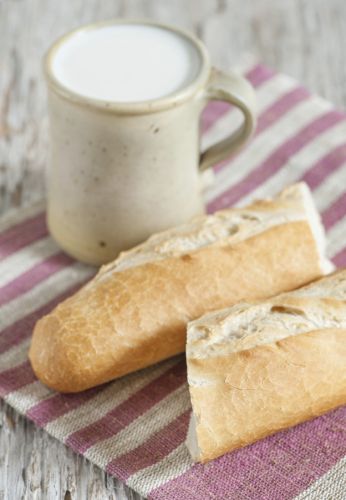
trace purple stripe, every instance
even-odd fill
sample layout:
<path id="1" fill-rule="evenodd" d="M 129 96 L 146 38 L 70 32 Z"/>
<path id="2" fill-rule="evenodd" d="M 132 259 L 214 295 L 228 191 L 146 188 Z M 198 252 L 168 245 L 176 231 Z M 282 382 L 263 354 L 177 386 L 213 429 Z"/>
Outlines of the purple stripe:
<path id="1" fill-rule="evenodd" d="M 339 252 L 339 253 L 334 256 L 333 261 L 336 266 L 342 268 L 342 267 L 346 267 L 346 247 Z"/>
<path id="2" fill-rule="evenodd" d="M 102 391 L 108 385 L 106 384 L 75 394 L 55 394 L 49 398 L 41 401 L 29 409 L 25 415 L 35 422 L 38 426 L 43 427 L 48 423 L 53 420 L 77 408 L 87 402 Z"/>
<path id="3" fill-rule="evenodd" d="M 323 213 L 322 220 L 327 230 L 328 230 L 341 219 L 344 217 L 346 210 L 346 192 L 344 192 L 339 198 L 335 200 L 331 206 Z"/>
<path id="4" fill-rule="evenodd" d="M 346 144 L 344 143 L 328 152 L 314 164 L 309 169 L 303 176 L 301 180 L 306 182 L 310 187 L 312 189 L 316 189 L 322 183 L 324 179 L 335 171 L 341 166 L 346 163 Z"/>
<path id="5" fill-rule="evenodd" d="M 202 126 L 201 124 L 202 134 L 206 133 L 214 124 L 219 119 L 224 115 L 230 110 L 232 106 L 230 104 L 223 101 L 212 101 L 207 104 L 206 108 L 202 112 L 201 120 Z"/>
<path id="6" fill-rule="evenodd" d="M 25 361 L 25 362 L 13 368 L 7 370 L 0 373 L 0 396 L 3 397 L 10 393 L 10 392 L 15 391 L 37 380 L 31 368 L 29 361 Z"/>
<path id="7" fill-rule="evenodd" d="M 217 120 L 227 113 L 232 107 L 230 104 L 223 101 L 212 101 L 206 107 L 202 114 L 202 128 L 203 134 L 212 127 Z M 245 74 L 245 76 L 251 83 L 255 88 L 257 88 L 268 80 L 275 76 L 274 72 L 264 66 L 260 65 L 255 65 L 250 71 Z"/>
<path id="8" fill-rule="evenodd" d="M 48 313 L 63 300 L 65 299 L 77 291 L 87 280 L 82 283 L 80 283 L 71 287 L 66 291 L 60 294 L 43 306 L 17 321 L 0 332 L 0 355 L 12 347 L 21 343 L 22 341 L 31 336 L 34 327 L 37 320 Z"/>
<path id="9" fill-rule="evenodd" d="M 153 406 L 158 403 L 171 392 L 175 390 L 183 384 L 186 380 L 186 370 L 185 361 L 181 361 L 162 375 L 132 395 L 125 401 L 115 407 L 100 419 L 72 434 L 66 439 L 66 444 L 79 453 L 85 453 L 86 450 L 98 442 L 114 436 L 138 417 L 146 412 Z"/>
<path id="10" fill-rule="evenodd" d="M 208 206 L 208 212 L 212 212 L 233 205 L 271 177 L 286 164 L 290 157 L 299 151 L 322 133 L 338 123 L 345 120 L 345 115 L 337 111 L 332 110 L 315 119 L 292 137 L 283 143 L 277 148 L 262 162 L 248 174 L 245 178 L 212 201 Z"/>
<path id="11" fill-rule="evenodd" d="M 150 493 L 149 498 L 153 499 L 188 500 L 204 498 L 234 498 L 254 500 L 281 500 L 290 499 L 304 490 L 314 481 L 323 475 L 345 455 L 346 447 L 344 437 L 346 422 L 346 406 L 337 410 L 288 430 L 279 433 L 244 448 L 228 454 L 205 465 L 196 465 L 177 478 L 168 482 Z"/>
<path id="12" fill-rule="evenodd" d="M 271 69 L 261 64 L 258 64 L 253 67 L 247 72 L 246 71 L 245 76 L 250 82 L 254 87 L 258 87 L 278 74 Z"/>
<path id="13" fill-rule="evenodd" d="M 118 458 L 108 463 L 106 470 L 109 473 L 124 481 L 130 476 L 141 470 L 146 468 L 158 462 L 166 457 L 170 453 L 176 449 L 185 439 L 186 435 L 186 430 L 189 420 L 190 410 L 185 412 L 162 429 L 150 437 L 148 441 Z"/>
<path id="14" fill-rule="evenodd" d="M 74 260 L 65 254 L 61 252 L 40 262 L 33 267 L 2 287 L 0 287 L 0 306 L 1 306 L 7 303 L 33 288 L 33 287 L 62 269 L 72 264 Z"/>
<path id="15" fill-rule="evenodd" d="M 299 86 L 282 96 L 259 115 L 255 136 L 260 134 L 272 125 L 294 107 L 306 99 L 310 96 L 309 92 L 303 87 Z M 228 158 L 214 167 L 216 172 L 222 170 L 225 166 L 230 165 L 233 160 L 238 157 L 241 152 L 232 157 L 232 161 Z"/>
<path id="16" fill-rule="evenodd" d="M 4 258 L 21 249 L 41 238 L 47 236 L 48 232 L 45 221 L 45 214 L 41 213 L 40 214 L 32 218 L 26 220 L 8 229 L 0 234 L 0 258 Z"/>
<path id="17" fill-rule="evenodd" d="M 258 124 L 256 132 L 258 134 L 262 132 L 272 125 L 289 110 L 309 97 L 310 97 L 310 93 L 303 87 L 300 86 L 293 89 L 281 97 L 266 109 L 262 112 L 258 119 Z"/>

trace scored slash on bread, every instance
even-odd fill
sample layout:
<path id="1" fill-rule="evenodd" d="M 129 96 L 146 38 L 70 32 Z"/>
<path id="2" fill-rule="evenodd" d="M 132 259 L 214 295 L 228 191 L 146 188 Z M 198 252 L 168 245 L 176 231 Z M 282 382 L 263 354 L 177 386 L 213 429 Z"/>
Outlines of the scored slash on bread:
<path id="1" fill-rule="evenodd" d="M 93 280 L 39 321 L 35 327 L 29 354 L 34 373 L 48 386 L 63 392 L 77 392 L 103 383 L 185 351 L 186 323 L 210 311 L 235 304 L 240 301 L 266 298 L 305 284 L 330 271 L 331 265 L 324 257 L 325 244 L 324 231 L 307 185 L 300 183 L 286 189 L 273 200 L 262 200 L 246 207 L 224 210 L 212 215 L 199 217 L 186 224 L 152 236 L 146 242 L 122 254 L 113 262 L 103 267 Z"/>
<path id="2" fill-rule="evenodd" d="M 189 384 L 193 410 L 187 440 L 187 446 L 194 460 L 205 462 L 280 430 L 302 422 L 346 403 L 346 270 L 342 270 L 302 288 L 257 303 L 240 303 L 230 308 L 208 314 L 188 325 L 187 346 L 186 352 Z"/>

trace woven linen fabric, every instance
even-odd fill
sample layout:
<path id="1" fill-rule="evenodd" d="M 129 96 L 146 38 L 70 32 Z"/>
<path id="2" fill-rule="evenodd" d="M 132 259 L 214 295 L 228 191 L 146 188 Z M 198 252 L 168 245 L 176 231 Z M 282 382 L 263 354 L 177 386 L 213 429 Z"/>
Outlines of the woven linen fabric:
<path id="1" fill-rule="evenodd" d="M 321 417 L 277 434 L 203 465 L 193 465 L 184 443 L 191 409 L 186 380 L 185 357 L 180 356 L 97 388 L 74 395 L 58 394 L 45 387 L 35 377 L 26 358 L 31 334 L 35 321 L 79 287 L 94 274 L 94 270 L 65 255 L 48 236 L 42 204 L 8 215 L 0 224 L 0 395 L 13 407 L 58 439 L 143 495 L 152 499 L 188 500 L 221 499 L 326 499 L 341 500 L 346 495 L 346 408 L 340 408 Z M 346 265 L 346 115 L 334 109 L 330 103 L 310 93 L 291 78 L 274 72 L 260 64 L 247 69 L 246 75 L 256 89 L 258 100 L 258 124 L 256 133 L 249 145 L 234 157 L 215 167 L 215 182 L 206 188 L 205 197 L 209 212 L 274 194 L 287 185 L 300 180 L 309 183 L 328 234 L 328 253 L 338 267 Z M 209 104 L 203 118 L 203 143 L 212 143 L 238 123 L 238 112 L 219 102 Z"/>

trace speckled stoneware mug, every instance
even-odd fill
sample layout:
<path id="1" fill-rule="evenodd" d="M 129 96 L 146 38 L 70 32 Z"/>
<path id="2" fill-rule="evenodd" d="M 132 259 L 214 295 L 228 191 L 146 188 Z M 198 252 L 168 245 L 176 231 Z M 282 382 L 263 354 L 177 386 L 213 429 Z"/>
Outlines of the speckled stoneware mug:
<path id="1" fill-rule="evenodd" d="M 120 251 L 137 244 L 153 233 L 181 223 L 204 211 L 201 193 L 200 172 L 230 155 L 248 139 L 255 126 L 255 101 L 253 89 L 245 79 L 235 74 L 226 74 L 211 67 L 206 47 L 192 35 L 172 27 L 148 21 L 116 20 L 83 27 L 60 38 L 49 50 L 44 61 L 44 69 L 47 83 L 50 124 L 51 152 L 48 173 L 48 224 L 50 232 L 64 250 L 81 261 L 98 265 L 112 260 Z M 60 49 L 74 37 L 82 37 L 101 29 L 119 25 L 126 26 L 149 27 L 177 36 L 193 50 L 198 63 L 190 80 L 170 94 L 144 100 L 122 102 L 108 98 L 100 99 L 77 92 L 61 81 L 56 72 L 56 59 Z M 239 108 L 244 116 L 243 125 L 229 137 L 200 154 L 200 114 L 210 99 L 225 101 Z M 109 54 L 109 64 L 118 65 Z"/>

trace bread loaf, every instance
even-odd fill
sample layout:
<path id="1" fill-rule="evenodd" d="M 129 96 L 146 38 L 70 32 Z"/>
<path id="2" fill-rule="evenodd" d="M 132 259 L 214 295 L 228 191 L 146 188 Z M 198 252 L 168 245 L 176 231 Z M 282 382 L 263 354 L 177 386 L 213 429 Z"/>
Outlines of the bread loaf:
<path id="1" fill-rule="evenodd" d="M 187 445 L 194 460 L 204 462 L 246 445 L 275 432 L 315 417 L 342 404 L 346 404 L 346 269 L 299 289 L 258 303 L 240 303 L 230 308 L 209 314 L 189 324 L 187 339 L 187 354 L 188 377 L 193 410 L 187 441 Z"/>
<path id="2" fill-rule="evenodd" d="M 184 351 L 185 347 L 187 322 L 209 311 L 231 305 L 241 300 L 265 298 L 304 284 L 319 277 L 330 270 L 330 264 L 324 259 L 324 233 L 307 186 L 300 183 L 287 189 L 275 199 L 256 202 L 248 207 L 221 211 L 213 215 L 200 217 L 182 226 L 155 235 L 139 246 L 122 254 L 112 263 L 103 267 L 93 280 L 39 321 L 34 330 L 29 356 L 36 375 L 48 386 L 63 392 L 80 391 L 132 372 Z"/>

